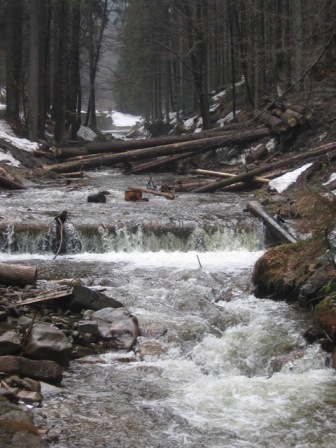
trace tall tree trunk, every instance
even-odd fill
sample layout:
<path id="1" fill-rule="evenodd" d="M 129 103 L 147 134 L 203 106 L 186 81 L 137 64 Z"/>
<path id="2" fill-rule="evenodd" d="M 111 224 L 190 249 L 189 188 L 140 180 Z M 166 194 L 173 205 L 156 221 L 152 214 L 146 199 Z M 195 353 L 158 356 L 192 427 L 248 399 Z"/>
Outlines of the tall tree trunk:
<path id="1" fill-rule="evenodd" d="M 93 10 L 93 0 L 89 0 L 89 19 L 88 23 L 89 41 L 89 105 L 88 116 L 89 114 L 88 124 L 90 128 L 95 129 L 97 128 L 96 108 L 95 93 L 95 84 L 96 70 L 97 68 L 95 64 L 94 33 Z"/>
<path id="2" fill-rule="evenodd" d="M 57 50 L 54 61 L 54 73 L 58 73 L 55 79 L 55 94 L 53 104 L 53 113 L 55 120 L 55 124 L 54 139 L 56 144 L 60 144 L 64 140 L 65 122 L 65 111 L 66 89 L 66 77 L 65 73 L 66 65 L 66 46 L 68 22 L 68 5 L 66 0 L 59 0 L 56 10 L 56 16 L 55 18 L 58 31 L 57 42 Z"/>
<path id="3" fill-rule="evenodd" d="M 28 135 L 31 140 L 36 140 L 38 135 L 38 115 L 39 93 L 39 84 L 40 80 L 39 78 L 40 72 L 39 68 L 40 64 L 40 38 L 41 16 L 41 5 L 40 0 L 30 0 L 30 35 L 29 58 L 29 71 L 28 94 Z"/>
<path id="4" fill-rule="evenodd" d="M 234 33 L 233 9 L 232 0 L 228 4 L 227 14 L 229 19 L 229 33 L 230 47 L 231 69 L 231 74 L 232 96 L 232 105 L 233 117 L 234 121 L 237 121 L 236 110 L 236 93 L 235 82 L 236 84 L 235 62 L 236 56 L 235 56 Z"/>
<path id="5" fill-rule="evenodd" d="M 21 87 L 22 65 L 22 28 L 23 6 L 23 0 L 11 0 L 7 2 L 6 19 L 6 118 L 19 124 L 20 120 L 20 109 Z"/>
<path id="6" fill-rule="evenodd" d="M 72 5 L 72 19 L 71 36 L 70 59 L 69 90 L 68 88 L 68 105 L 69 117 L 67 123 L 67 128 L 70 128 L 71 134 L 71 140 L 77 140 L 77 133 L 81 124 L 81 91 L 80 68 L 80 36 L 81 0 L 75 0 Z"/>
<path id="7" fill-rule="evenodd" d="M 261 74 L 260 71 L 260 20 L 259 13 L 260 15 L 259 5 L 259 1 L 255 0 L 254 5 L 254 10 L 253 31 L 254 39 L 253 37 L 254 45 L 254 111 L 259 109 L 260 85 Z"/>
<path id="8" fill-rule="evenodd" d="M 93 0 L 88 0 L 89 9 L 88 14 L 89 14 L 88 21 L 89 43 L 89 100 L 85 124 L 94 129 L 97 129 L 96 107 L 95 84 L 95 80 L 97 72 L 104 32 L 108 17 L 108 0 L 104 0 L 104 6 L 98 38 L 94 33 L 93 10 Z"/>
<path id="9" fill-rule="evenodd" d="M 247 58 L 246 40 L 246 36 L 242 32 L 242 27 L 239 21 L 239 17 L 237 5 L 237 1 L 234 1 L 233 6 L 235 23 L 237 31 L 237 35 L 239 43 L 240 49 L 240 54 L 241 64 L 245 82 L 247 97 L 249 104 L 253 107 L 254 104 L 251 91 L 249 76 Z"/>
<path id="10" fill-rule="evenodd" d="M 303 17 L 302 4 L 302 0 L 295 0 L 293 3 L 294 8 L 295 22 L 296 47 L 295 53 L 296 57 L 295 56 L 296 68 L 295 66 L 296 72 L 296 77 L 297 79 L 301 77 L 303 72 Z M 300 84 L 301 88 L 303 87 L 303 78 Z"/>

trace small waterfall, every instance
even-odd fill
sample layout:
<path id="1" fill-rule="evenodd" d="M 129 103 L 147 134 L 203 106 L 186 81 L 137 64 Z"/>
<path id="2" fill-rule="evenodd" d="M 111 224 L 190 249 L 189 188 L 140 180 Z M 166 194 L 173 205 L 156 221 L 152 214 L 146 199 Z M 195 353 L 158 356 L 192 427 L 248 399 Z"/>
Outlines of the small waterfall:
<path id="1" fill-rule="evenodd" d="M 236 250 L 244 247 L 250 250 L 261 250 L 264 244 L 263 227 L 261 223 L 251 217 L 244 220 L 235 220 L 229 221 L 222 226 L 217 225 L 211 226 L 203 226 L 196 223 L 173 225 L 150 223 L 141 224 L 129 223 L 113 225 L 80 225 L 76 227 L 71 222 L 66 222 L 64 226 L 65 234 L 64 239 L 65 249 L 64 253 L 71 254 L 85 252 L 93 253 L 146 251 L 157 252 L 162 250 L 170 252 L 179 250 L 183 252 L 194 251 L 205 252 L 223 250 Z M 11 224 L 0 231 L 0 252 L 9 254 L 32 253 L 45 254 L 57 252 L 59 243 L 56 233 L 56 225 L 47 226 L 38 224 L 32 225 Z"/>

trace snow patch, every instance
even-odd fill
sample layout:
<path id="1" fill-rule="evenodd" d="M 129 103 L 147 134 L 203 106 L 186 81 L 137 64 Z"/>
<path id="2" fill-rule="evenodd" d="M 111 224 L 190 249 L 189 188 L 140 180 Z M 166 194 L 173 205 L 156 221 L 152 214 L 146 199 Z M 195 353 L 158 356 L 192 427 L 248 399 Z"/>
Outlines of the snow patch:
<path id="1" fill-rule="evenodd" d="M 125 127 L 130 127 L 134 126 L 137 122 L 141 122 L 144 119 L 140 116 L 136 116 L 115 111 L 116 112 L 112 112 L 112 116 L 113 124 L 114 126 Z"/>
<path id="2" fill-rule="evenodd" d="M 89 127 L 81 126 L 77 134 L 78 136 L 87 141 L 93 141 L 97 136 L 97 134 L 92 130 Z"/>
<path id="3" fill-rule="evenodd" d="M 335 180 L 336 180 L 336 173 L 332 173 L 328 181 L 322 184 L 323 186 L 327 185 Z"/>
<path id="4" fill-rule="evenodd" d="M 38 143 L 29 141 L 29 140 L 22 138 L 17 138 L 12 130 L 5 120 L 0 120 L 0 138 L 4 139 L 7 142 L 20 149 L 30 152 L 34 150 L 37 150 L 39 146 Z"/>
<path id="5" fill-rule="evenodd" d="M 284 191 L 291 185 L 296 182 L 296 181 L 300 175 L 312 165 L 312 163 L 308 163 L 303 166 L 302 167 L 295 170 L 287 173 L 277 178 L 272 180 L 269 184 L 269 185 L 271 189 L 275 189 L 278 193 L 282 193 Z"/>

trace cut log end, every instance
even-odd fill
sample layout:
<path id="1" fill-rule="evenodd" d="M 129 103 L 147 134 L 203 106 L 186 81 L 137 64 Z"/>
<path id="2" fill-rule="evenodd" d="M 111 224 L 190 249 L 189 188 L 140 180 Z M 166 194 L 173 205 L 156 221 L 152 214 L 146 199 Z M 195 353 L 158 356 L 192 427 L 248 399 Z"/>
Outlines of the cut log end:
<path id="1" fill-rule="evenodd" d="M 18 286 L 35 285 L 37 281 L 38 276 L 38 272 L 37 267 L 31 266 L 17 265 L 2 263 L 0 263 L 0 284 L 8 286 Z"/>

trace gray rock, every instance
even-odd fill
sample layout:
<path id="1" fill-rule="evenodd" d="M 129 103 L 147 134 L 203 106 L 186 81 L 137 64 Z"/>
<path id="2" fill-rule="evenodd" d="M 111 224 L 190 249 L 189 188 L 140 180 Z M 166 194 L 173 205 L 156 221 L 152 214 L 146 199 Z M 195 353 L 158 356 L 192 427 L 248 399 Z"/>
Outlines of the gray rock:
<path id="1" fill-rule="evenodd" d="M 96 312 L 92 315 L 92 319 L 98 323 L 98 329 L 100 337 L 105 343 L 104 345 L 109 348 L 129 350 L 135 345 L 138 336 L 140 336 L 140 331 L 137 318 L 130 313 L 126 308 L 105 308 Z"/>
<path id="2" fill-rule="evenodd" d="M 28 410 L 8 402 L 7 400 L 0 396 L 0 415 L 1 435 L 0 446 L 8 448 L 47 448 L 48 446 L 46 442 L 39 436 L 37 427 L 34 424 L 32 412 Z"/>
<path id="3" fill-rule="evenodd" d="M 45 324 L 35 323 L 28 338 L 28 342 L 24 349 L 24 355 L 32 359 L 45 360 L 51 360 L 61 365 L 68 365 L 70 361 L 71 357 L 72 346 L 65 335 L 58 328 Z"/>
<path id="4" fill-rule="evenodd" d="M 0 310 L 0 322 L 6 321 L 8 314 L 8 312 L 4 310 Z"/>
<path id="5" fill-rule="evenodd" d="M 73 288 L 73 292 L 71 301 L 69 305 L 72 309 L 76 311 L 80 311 L 83 309 L 91 309 L 96 311 L 107 307 L 116 308 L 123 307 L 123 304 L 112 298 L 110 298 L 98 291 L 91 290 L 91 289 L 83 286 L 75 285 Z"/>
<path id="6" fill-rule="evenodd" d="M 10 330 L 6 332 L 0 337 L 0 356 L 7 355 L 15 355 L 21 353 L 23 346 L 22 346 L 19 334 L 14 330 Z"/>
<path id="7" fill-rule="evenodd" d="M 46 441 L 42 440 L 40 436 L 37 434 L 33 434 L 25 432 L 20 431 L 15 434 L 12 440 L 12 446 L 16 448 L 48 448 L 48 444 Z"/>
<path id="8" fill-rule="evenodd" d="M 305 306 L 309 305 L 313 300 L 317 300 L 318 297 L 321 289 L 326 283 L 326 280 L 324 276 L 320 277 L 322 278 L 312 278 L 305 283 L 305 284 L 301 286 L 298 297 L 298 302 L 299 300 L 300 305 Z"/>
<path id="9" fill-rule="evenodd" d="M 81 320 L 83 321 L 78 321 L 75 326 L 75 327 L 78 332 L 79 333 L 83 335 L 88 334 L 93 338 L 97 338 L 99 334 L 97 322 L 92 320 Z"/>
<path id="10" fill-rule="evenodd" d="M 15 356 L 0 356 L 0 371 L 5 373 L 18 375 L 22 377 L 27 377 L 47 382 L 56 383 L 60 383 L 62 380 L 62 369 L 60 365 L 53 361 L 47 360 L 33 360 L 26 358 Z"/>

